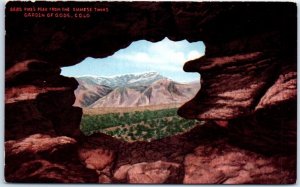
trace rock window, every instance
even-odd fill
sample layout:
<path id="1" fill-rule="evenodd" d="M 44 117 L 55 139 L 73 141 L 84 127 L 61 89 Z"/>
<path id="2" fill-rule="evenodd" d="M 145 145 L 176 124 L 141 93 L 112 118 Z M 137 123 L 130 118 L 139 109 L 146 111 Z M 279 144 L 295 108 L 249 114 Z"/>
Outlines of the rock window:
<path id="1" fill-rule="evenodd" d="M 196 42 L 190 43 L 185 40 L 175 42 L 166 38 L 161 41 L 154 43 L 143 40 L 134 42 L 129 46 L 116 52 L 111 56 L 101 59 L 87 58 L 77 65 L 62 68 L 62 75 L 71 77 L 75 77 L 79 84 L 78 88 L 75 91 L 76 100 L 74 106 L 83 108 L 83 114 L 81 122 L 81 130 L 86 136 L 97 132 L 101 132 L 126 141 L 149 141 L 154 139 L 158 139 L 187 131 L 199 123 L 199 121 L 193 120 L 189 120 L 182 118 L 177 115 L 177 108 L 194 97 L 200 88 L 200 78 L 198 73 L 187 73 L 183 71 L 183 66 L 185 62 L 198 58 L 204 55 L 205 49 L 203 42 Z"/>

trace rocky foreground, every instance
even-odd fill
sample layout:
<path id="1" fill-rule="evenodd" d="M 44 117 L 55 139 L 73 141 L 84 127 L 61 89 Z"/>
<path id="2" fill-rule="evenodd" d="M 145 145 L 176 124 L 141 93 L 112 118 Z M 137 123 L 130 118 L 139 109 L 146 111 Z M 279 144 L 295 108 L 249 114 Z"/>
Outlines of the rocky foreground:
<path id="1" fill-rule="evenodd" d="M 228 130 L 212 124 L 206 124 L 198 127 L 183 135 L 180 135 L 151 142 L 139 142 L 131 143 L 121 142 L 107 135 L 95 134 L 89 137 L 85 137 L 80 141 L 63 136 L 56 137 L 52 137 L 48 135 L 36 134 L 30 136 L 24 139 L 7 141 L 5 144 L 6 152 L 6 180 L 9 182 L 36 182 L 93 183 L 174 183 L 197 184 L 229 184 L 262 183 L 270 184 L 277 183 L 293 183 L 296 176 L 296 156 L 292 156 L 283 154 L 267 155 L 251 151 L 230 143 L 235 139 L 228 136 Z"/>

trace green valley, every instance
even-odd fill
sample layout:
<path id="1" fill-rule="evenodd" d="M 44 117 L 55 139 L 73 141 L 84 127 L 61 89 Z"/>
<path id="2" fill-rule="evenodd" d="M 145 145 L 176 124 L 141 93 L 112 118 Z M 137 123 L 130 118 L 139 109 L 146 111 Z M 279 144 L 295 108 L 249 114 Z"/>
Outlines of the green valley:
<path id="1" fill-rule="evenodd" d="M 124 113 L 113 113 L 96 115 L 92 115 L 84 114 L 82 118 L 81 124 L 81 128 L 82 132 L 86 135 L 90 135 L 97 132 L 101 132 L 112 136 L 116 138 L 131 142 L 132 141 L 150 141 L 154 139 L 158 139 L 188 131 L 195 126 L 202 123 L 196 120 L 188 120 L 181 117 L 177 115 L 177 108 L 172 108 L 170 109 L 163 109 L 151 111 L 150 110 L 130 112 Z"/>

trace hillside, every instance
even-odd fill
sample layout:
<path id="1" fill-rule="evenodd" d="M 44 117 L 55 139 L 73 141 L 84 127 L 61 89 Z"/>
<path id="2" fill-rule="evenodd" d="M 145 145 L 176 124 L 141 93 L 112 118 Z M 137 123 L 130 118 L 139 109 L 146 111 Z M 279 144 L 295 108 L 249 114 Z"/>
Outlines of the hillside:
<path id="1" fill-rule="evenodd" d="M 76 101 L 74 105 L 86 108 L 113 107 L 128 107 L 145 106 L 171 104 L 181 104 L 191 99 L 197 92 L 200 88 L 200 84 L 196 82 L 185 84 L 178 83 L 172 80 L 162 76 L 154 72 L 148 72 L 150 73 L 124 75 L 107 78 L 108 77 L 98 77 L 88 76 L 76 78 L 79 83 L 77 90 L 75 91 Z"/>
<path id="2" fill-rule="evenodd" d="M 79 84 L 78 88 L 74 91 L 76 98 L 74 105 L 75 106 L 83 107 L 87 107 L 92 104 L 99 99 L 105 96 L 111 92 L 112 90 L 111 88 L 103 85 L 99 85 L 89 80 L 88 79 L 84 80 L 77 79 L 77 80 Z"/>

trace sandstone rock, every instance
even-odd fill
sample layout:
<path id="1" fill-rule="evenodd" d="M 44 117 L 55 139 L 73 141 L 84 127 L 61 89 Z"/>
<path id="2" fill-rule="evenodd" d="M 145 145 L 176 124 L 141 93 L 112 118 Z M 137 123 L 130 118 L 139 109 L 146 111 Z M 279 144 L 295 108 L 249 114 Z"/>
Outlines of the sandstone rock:
<path id="1" fill-rule="evenodd" d="M 184 161 L 185 169 L 184 183 L 189 184 L 216 184 L 220 183 L 225 184 L 242 184 L 265 183 L 269 184 L 276 183 L 292 183 L 296 181 L 290 180 L 295 174 L 294 172 L 290 172 L 289 167 L 295 167 L 294 162 L 295 157 L 292 158 L 287 156 L 279 156 L 280 159 L 291 158 L 289 162 L 285 163 L 285 167 L 283 167 L 282 162 L 272 157 L 267 157 L 257 153 L 251 152 L 227 145 L 226 146 L 222 140 L 209 145 L 198 146 L 193 154 L 189 154 L 186 156 Z"/>
<path id="2" fill-rule="evenodd" d="M 22 164 L 30 160 L 38 158 L 42 158 L 52 160 L 57 160 L 62 161 L 71 160 L 71 153 L 75 148 L 76 140 L 69 137 L 62 136 L 58 137 L 53 137 L 48 135 L 42 134 L 35 134 L 28 137 L 22 139 L 6 141 L 5 144 L 5 152 L 6 172 L 9 173 L 13 172 L 17 168 Z"/>
<path id="3" fill-rule="evenodd" d="M 116 170 L 113 177 L 117 180 L 120 181 L 127 179 L 127 174 L 129 169 L 132 168 L 132 165 L 126 164 L 128 165 L 123 165 Z"/>
<path id="4" fill-rule="evenodd" d="M 72 138 L 63 136 L 57 137 L 52 137 L 48 135 L 40 134 L 35 134 L 25 138 L 17 140 L 12 140 L 5 142 L 5 148 L 6 152 L 5 159 L 5 177 L 8 182 L 50 182 L 69 183 L 92 182 L 98 182 L 98 177 L 95 171 L 89 170 L 82 165 L 81 165 L 76 153 L 76 141 Z"/>
<path id="5" fill-rule="evenodd" d="M 114 174 L 114 178 L 117 180 L 123 180 L 127 177 L 128 184 L 129 183 L 135 183 L 139 184 L 144 183 L 156 184 L 163 183 L 178 183 L 179 181 L 179 176 L 178 178 L 180 165 L 176 163 L 167 162 L 161 161 L 155 161 L 157 162 L 152 162 L 146 163 L 148 162 L 139 163 L 132 165 L 125 165 L 120 167 Z M 177 179 L 176 181 L 176 177 L 177 175 Z"/>
<path id="6" fill-rule="evenodd" d="M 50 87 L 42 88 L 31 85 L 27 85 L 25 86 L 9 88 L 5 90 L 5 103 L 13 103 L 21 101 L 32 100 L 36 99 L 38 95 L 49 92 L 54 91 L 64 91 L 68 89 L 69 88 L 61 87 Z"/>
<path id="7" fill-rule="evenodd" d="M 79 154 L 80 159 L 85 163 L 86 167 L 90 169 L 99 170 L 103 169 L 107 166 L 111 164 L 115 156 L 115 155 L 112 150 L 107 150 L 100 148 L 96 149 L 80 149 L 78 154 Z"/>
<path id="8" fill-rule="evenodd" d="M 178 112 L 181 116 L 189 118 L 196 118 L 202 120 L 226 120 L 242 116 L 251 114 L 252 110 L 256 105 L 261 96 L 260 93 L 264 91 L 267 86 L 273 81 L 273 74 L 276 73 L 277 61 L 265 56 L 258 52 L 254 53 L 244 54 L 214 58 L 205 58 L 205 57 L 189 62 L 185 66 L 186 69 L 191 68 L 195 71 L 200 71 L 202 80 L 201 89 L 194 99 L 193 99 L 181 107 Z"/>
<path id="9" fill-rule="evenodd" d="M 99 178 L 99 183 L 111 183 L 112 182 L 110 178 L 105 175 L 100 175 Z"/>
<path id="10" fill-rule="evenodd" d="M 292 42 L 297 33 L 294 28 L 296 17 L 296 6 L 292 3 L 278 3 L 270 5 L 267 3 L 262 4 L 250 3 L 234 3 L 206 2 L 202 3 L 190 2 L 182 2 L 178 3 L 170 2 L 139 2 L 135 3 L 117 2 L 113 4 L 106 2 L 102 2 L 100 6 L 112 8 L 117 12 L 110 12 L 109 16 L 105 14 L 96 14 L 89 19 L 74 25 L 74 20 L 70 19 L 63 22 L 53 22 L 41 21 L 37 24 L 32 20 L 8 12 L 6 18 L 9 23 L 6 28 L 7 36 L 6 41 L 7 49 L 6 54 L 8 67 L 14 66 L 16 59 L 25 59 L 42 58 L 49 62 L 63 66 L 76 64 L 88 56 L 95 57 L 105 57 L 112 54 L 116 51 L 127 46 L 133 41 L 144 39 L 154 42 L 161 40 L 165 37 L 169 37 L 176 41 L 184 39 L 191 41 L 197 41 L 201 40 L 211 44 L 208 46 L 217 46 L 222 49 L 223 55 L 225 50 L 222 44 L 237 39 L 241 41 L 252 36 L 272 31 L 277 31 L 280 27 L 280 33 L 268 40 L 261 40 L 262 42 L 249 45 L 249 42 L 241 43 L 227 47 L 228 53 L 235 51 L 241 48 L 245 52 L 256 50 L 281 49 L 287 48 L 292 45 L 295 47 L 296 42 Z M 28 5 L 35 6 L 47 6 L 47 3 L 39 2 L 34 4 L 28 3 Z M 98 6 L 98 2 L 88 3 L 81 3 L 83 6 Z M 213 47 L 209 47 L 206 52 L 208 55 L 215 54 Z M 9 3 L 7 7 L 17 6 L 17 3 Z M 66 6 L 72 5 L 65 2 Z M 277 12 L 283 12 L 279 16 Z M 75 29 L 80 26 L 80 30 Z M 279 42 L 274 42 L 274 40 L 279 40 Z M 63 27 L 66 29 L 58 29 Z M 18 54 L 14 53 L 18 50 Z"/>
<path id="11" fill-rule="evenodd" d="M 297 75 L 296 68 L 292 66 L 288 66 L 284 68 L 283 68 L 282 72 L 276 82 L 272 85 L 261 99 L 255 109 L 257 110 L 260 109 L 273 106 L 286 101 L 296 101 L 297 91 Z"/>
<path id="12" fill-rule="evenodd" d="M 212 123 L 208 123 L 196 127 L 188 132 L 183 134 L 152 141 L 150 142 L 136 142 L 128 144 L 120 144 L 118 151 L 118 159 L 116 160 L 115 167 L 118 168 L 124 165 L 130 165 L 142 162 L 153 162 L 159 160 L 179 163 L 183 162 L 184 155 L 191 151 L 200 143 L 208 142 L 220 138 L 224 135 L 223 129 L 219 127 Z M 138 152 L 140 154 L 134 154 Z"/>
<path id="13" fill-rule="evenodd" d="M 243 118 L 234 119 L 229 121 L 228 130 L 227 136 L 229 137 L 231 144 L 242 148 L 269 155 L 276 154 L 286 154 L 291 155 L 296 153 L 297 136 L 296 133 L 297 125 L 296 120 L 291 116 L 296 116 L 296 109 L 297 107 L 295 102 L 291 101 L 284 104 L 277 105 L 276 107 L 260 109 L 255 115 L 248 116 Z"/>
<path id="14" fill-rule="evenodd" d="M 14 140 L 22 138 L 38 133 L 53 135 L 55 135 L 53 124 L 50 119 L 45 117 L 37 108 L 37 103 L 33 100 L 27 100 L 25 101 L 7 104 L 5 106 L 5 125 L 6 123 L 5 130 L 5 140 Z"/>
<path id="15" fill-rule="evenodd" d="M 52 163 L 46 160 L 34 160 L 32 161 L 26 162 L 21 165 L 14 173 L 6 177 L 6 181 L 9 182 L 22 182 L 31 183 L 33 182 L 38 183 L 36 182 L 45 183 L 81 183 L 85 182 L 84 178 L 83 178 L 81 173 L 77 173 L 73 171 L 72 170 L 71 168 L 67 168 L 66 166 L 59 164 Z"/>
<path id="16" fill-rule="evenodd" d="M 67 146 L 74 145 L 77 141 L 73 139 L 68 137 L 63 136 L 59 137 L 52 137 L 48 135 L 39 134 L 35 134 L 20 140 L 14 140 L 6 141 L 5 144 L 6 156 L 9 157 L 15 155 L 27 153 L 31 154 L 35 154 L 46 151 L 50 154 L 51 153 L 60 149 L 64 149 Z"/>
<path id="17" fill-rule="evenodd" d="M 36 79 L 44 79 L 44 82 L 47 78 L 47 77 L 55 75 L 59 75 L 60 71 L 59 67 L 47 62 L 38 60 L 36 59 L 29 59 L 31 60 L 27 60 L 18 62 L 11 67 L 5 71 L 5 77 L 6 87 L 8 87 L 24 83 L 31 83 L 35 82 Z"/>
<path id="18" fill-rule="evenodd" d="M 237 54 L 229 56 L 215 57 L 209 58 L 201 57 L 203 58 L 193 60 L 186 63 L 185 62 L 184 69 L 187 71 L 192 71 L 205 72 L 230 66 L 234 66 L 243 64 L 244 63 L 248 63 L 252 61 L 258 60 L 262 58 L 263 54 L 262 52 L 251 52 L 253 53 L 241 54 Z"/>
<path id="19" fill-rule="evenodd" d="M 76 136 L 79 130 L 79 125 L 81 118 L 82 110 L 79 108 L 71 107 L 75 100 L 75 97 L 73 91 L 78 84 L 75 79 L 72 79 L 60 76 L 53 77 L 44 83 L 37 83 L 31 84 L 33 80 L 28 84 L 5 88 L 6 117 L 5 122 L 7 125 L 5 137 L 6 140 L 23 138 L 29 135 L 39 133 L 54 135 L 55 133 L 59 135 Z M 69 120 L 64 120 L 67 115 Z M 18 115 L 14 114 L 18 113 Z"/>

